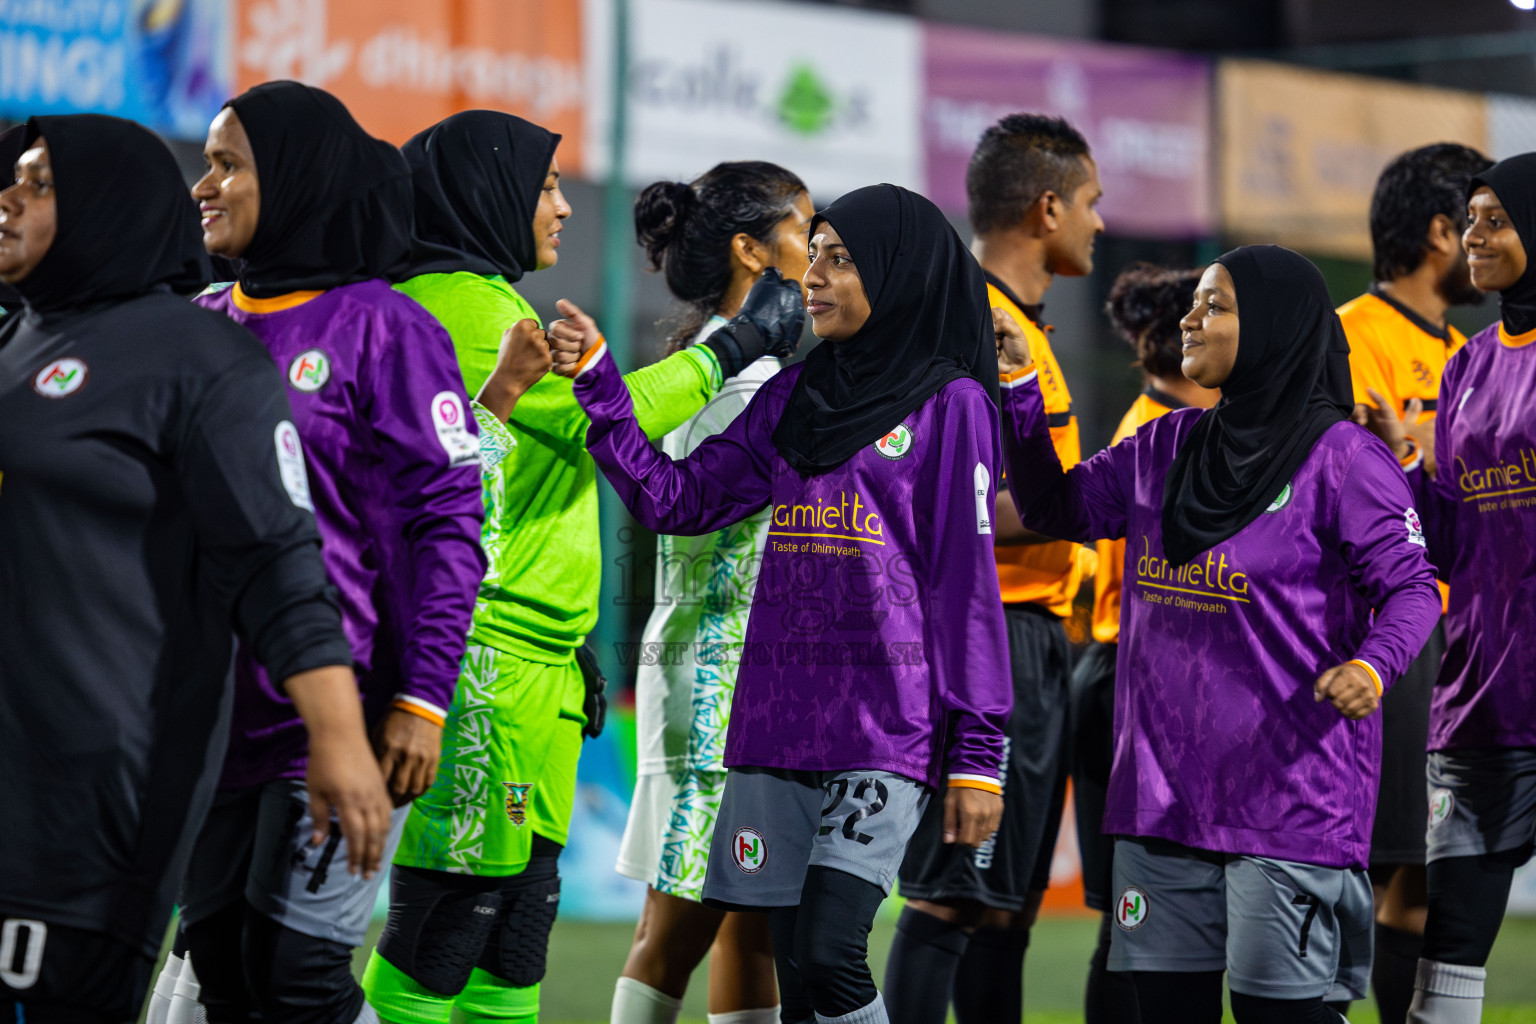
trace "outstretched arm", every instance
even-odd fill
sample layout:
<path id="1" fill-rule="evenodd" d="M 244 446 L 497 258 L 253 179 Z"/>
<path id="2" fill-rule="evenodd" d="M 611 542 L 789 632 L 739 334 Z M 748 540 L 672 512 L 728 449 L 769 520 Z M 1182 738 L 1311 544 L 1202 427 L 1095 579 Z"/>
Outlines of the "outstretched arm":
<path id="1" fill-rule="evenodd" d="M 559 307 L 568 319 L 552 322 L 549 333 L 556 372 L 575 377 L 574 393 L 592 422 L 586 436 L 587 448 L 628 509 L 641 524 L 657 532 L 678 535 L 697 535 L 715 531 L 744 519 L 765 507 L 771 498 L 771 423 L 764 402 L 770 389 L 761 389 L 750 405 L 725 431 L 706 440 L 684 460 L 675 461 L 654 449 L 635 418 L 633 401 L 593 321 L 572 303 L 562 299 Z"/>

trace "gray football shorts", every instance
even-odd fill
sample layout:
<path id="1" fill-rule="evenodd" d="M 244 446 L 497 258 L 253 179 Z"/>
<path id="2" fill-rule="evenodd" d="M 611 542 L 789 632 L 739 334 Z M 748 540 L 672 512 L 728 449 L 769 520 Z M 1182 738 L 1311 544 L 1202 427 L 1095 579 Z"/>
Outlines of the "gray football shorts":
<path id="1" fill-rule="evenodd" d="M 703 895 L 705 904 L 729 908 L 793 906 L 799 904 L 808 866 L 817 865 L 841 870 L 890 891 L 906 849 L 932 793 L 927 785 L 889 772 L 874 770 L 823 772 L 744 767 L 729 768 L 720 810 L 715 822 Z"/>
<path id="2" fill-rule="evenodd" d="M 1116 842 L 1113 871 L 1115 897 L 1109 911 L 1115 924 L 1107 967 L 1113 971 L 1195 972 L 1225 970 L 1231 990 L 1257 997 L 1292 1000 L 1322 997 L 1330 1001 L 1365 999 L 1371 966 L 1374 916 L 1371 886 L 1365 870 L 1329 868 L 1267 858 L 1213 853 L 1162 840 L 1122 838 Z"/>
<path id="3" fill-rule="evenodd" d="M 199 836 L 185 876 L 181 901 L 183 919 L 192 924 L 243 899 L 265 916 L 299 933 L 356 947 L 364 942 L 385 871 L 368 880 L 347 871 L 347 845 L 336 828 L 320 845 L 311 845 L 312 822 L 305 785 L 300 780 L 278 780 L 255 788 L 219 793 Z M 394 809 L 382 863 L 389 864 L 399 843 L 409 808 Z"/>
<path id="4" fill-rule="evenodd" d="M 1503 852 L 1536 843 L 1536 748 L 1484 748 L 1430 752 L 1426 770 L 1428 803 L 1427 860 Z"/>

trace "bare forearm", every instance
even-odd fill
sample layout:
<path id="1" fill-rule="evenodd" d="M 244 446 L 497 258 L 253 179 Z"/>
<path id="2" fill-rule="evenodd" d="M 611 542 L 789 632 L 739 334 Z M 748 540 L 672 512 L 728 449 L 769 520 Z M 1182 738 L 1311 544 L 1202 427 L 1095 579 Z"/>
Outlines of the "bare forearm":
<path id="1" fill-rule="evenodd" d="M 1020 514 L 1010 492 L 1002 491 L 997 496 L 994 523 L 994 546 L 1029 546 L 1053 543 L 1056 539 L 1029 529 L 1023 526 Z"/>
<path id="2" fill-rule="evenodd" d="M 354 674 L 350 668 L 342 666 L 329 666 L 298 673 L 285 681 L 285 689 L 305 724 L 312 738 L 330 738 L 345 737 L 366 743 L 366 731 Z"/>

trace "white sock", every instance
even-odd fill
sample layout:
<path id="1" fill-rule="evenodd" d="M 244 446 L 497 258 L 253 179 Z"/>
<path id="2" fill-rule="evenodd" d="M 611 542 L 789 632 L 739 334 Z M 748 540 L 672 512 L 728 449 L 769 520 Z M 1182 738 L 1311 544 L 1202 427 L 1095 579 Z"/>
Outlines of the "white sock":
<path id="1" fill-rule="evenodd" d="M 675 1024 L 679 1016 L 681 1001 L 635 979 L 620 977 L 616 983 L 612 1005 L 610 1024 Z"/>
<path id="2" fill-rule="evenodd" d="M 1408 1024 L 1480 1024 L 1486 968 L 1441 963 L 1420 958 L 1418 963 L 1414 996 L 1407 1018 Z"/>
<path id="3" fill-rule="evenodd" d="M 817 1024 L 889 1024 L 889 1018 L 881 996 L 877 991 L 875 999 L 868 1005 L 837 1017 L 826 1017 L 819 1013 L 814 1014 Z"/>
<path id="4" fill-rule="evenodd" d="M 187 953 L 177 978 L 164 1024 L 206 1024 L 206 1012 L 199 1002 L 200 984 L 195 973 L 190 953 Z"/>
<path id="5" fill-rule="evenodd" d="M 144 1024 L 166 1024 L 171 1002 L 177 979 L 183 967 L 183 958 L 171 952 L 156 980 L 149 1002 Z"/>
<path id="6" fill-rule="evenodd" d="M 358 1014 L 354 1019 L 352 1024 L 380 1024 L 380 1020 L 375 1010 L 365 1000 Z"/>
<path id="7" fill-rule="evenodd" d="M 708 1024 L 779 1024 L 780 1006 L 772 1007 L 740 1010 L 724 1013 L 708 1013 L 707 1018 Z"/>

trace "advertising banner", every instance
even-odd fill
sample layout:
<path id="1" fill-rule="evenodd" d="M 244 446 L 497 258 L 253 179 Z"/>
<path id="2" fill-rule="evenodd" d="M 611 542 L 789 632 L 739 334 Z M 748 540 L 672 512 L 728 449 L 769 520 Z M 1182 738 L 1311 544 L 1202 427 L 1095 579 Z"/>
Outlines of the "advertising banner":
<path id="1" fill-rule="evenodd" d="M 728 4 L 703 0 L 634 0 L 631 9 L 627 176 L 635 186 L 664 178 L 688 180 L 724 160 L 768 160 L 789 168 L 805 180 L 818 200 L 827 201 L 852 188 L 885 181 L 920 189 L 922 184 L 918 120 L 920 24 L 908 18 L 820 6 L 739 0 Z"/>
<path id="2" fill-rule="evenodd" d="M 1003 115 L 1018 112 L 1046 113 L 1066 118 L 1088 138 L 1105 192 L 1099 208 L 1110 233 L 1149 237 L 1189 237 L 1207 234 L 1212 226 L 1210 131 L 1210 64 L 1203 59 L 1164 52 L 1001 33 L 929 23 L 924 30 L 925 104 L 923 134 L 927 194 L 947 210 L 965 210 L 965 169 L 981 133 Z"/>
<path id="3" fill-rule="evenodd" d="M 134 119 L 164 134 L 186 138 L 203 138 L 209 121 L 229 95 L 230 77 L 224 48 L 225 2 L 215 0 L 0 0 L 0 117 L 17 121 L 33 115 L 93 112 Z"/>
<path id="4" fill-rule="evenodd" d="M 366 130 L 397 144 L 452 113 L 471 108 L 490 108 L 518 114 L 564 135 L 559 154 L 562 170 L 580 171 L 584 139 L 581 6 L 579 0 L 443 0 L 431 4 L 413 0 L 234 0 L 236 27 L 234 45 L 238 90 L 270 79 L 293 78 L 330 90 L 345 102 Z"/>
<path id="5" fill-rule="evenodd" d="M 1482 95 L 1254 61 L 1223 61 L 1218 70 L 1222 224 L 1226 232 L 1240 242 L 1277 242 L 1303 251 L 1364 260 L 1372 258 L 1367 216 L 1378 173 L 1392 158 L 1406 150 L 1437 141 L 1457 142 L 1488 151 L 1486 101 Z"/>

